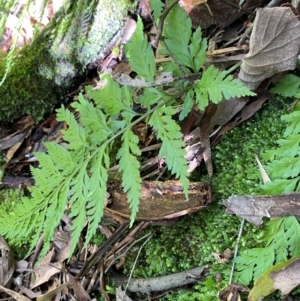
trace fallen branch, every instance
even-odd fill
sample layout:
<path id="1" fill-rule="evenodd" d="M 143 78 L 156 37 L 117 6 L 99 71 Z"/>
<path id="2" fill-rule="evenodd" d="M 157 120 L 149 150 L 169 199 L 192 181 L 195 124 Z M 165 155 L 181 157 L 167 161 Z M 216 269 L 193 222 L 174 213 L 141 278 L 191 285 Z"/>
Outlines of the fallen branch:
<path id="1" fill-rule="evenodd" d="M 128 290 L 132 292 L 140 292 L 147 293 L 153 291 L 160 291 L 167 290 L 178 287 L 190 284 L 196 283 L 199 279 L 201 275 L 206 267 L 202 266 L 203 267 L 199 267 L 185 271 L 166 276 L 156 277 L 144 279 L 132 279 L 128 282 L 127 277 L 117 274 L 110 274 L 110 280 L 115 283 L 117 287 L 121 285 L 128 285 Z"/>

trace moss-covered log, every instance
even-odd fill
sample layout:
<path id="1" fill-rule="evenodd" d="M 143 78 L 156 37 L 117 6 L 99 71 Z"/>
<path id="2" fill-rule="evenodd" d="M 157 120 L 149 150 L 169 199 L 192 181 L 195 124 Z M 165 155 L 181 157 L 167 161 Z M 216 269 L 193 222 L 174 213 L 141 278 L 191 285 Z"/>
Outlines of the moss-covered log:
<path id="1" fill-rule="evenodd" d="M 112 2 L 108 0 L 96 0 L 90 1 L 81 0 L 77 1 L 68 1 L 54 17 L 50 24 L 36 36 L 33 42 L 16 53 L 9 63 L 9 55 L 0 62 L 0 78 L 4 75 L 7 64 L 13 64 L 4 83 L 0 88 L 0 122 L 9 122 L 24 115 L 29 114 L 33 116 L 35 120 L 41 119 L 46 112 L 50 112 L 56 105 L 64 101 L 64 96 L 78 83 L 78 79 L 83 75 L 87 64 L 102 56 L 107 46 L 112 40 L 121 35 L 124 24 L 124 17 L 132 6 L 134 1 L 128 0 L 118 0 Z"/>

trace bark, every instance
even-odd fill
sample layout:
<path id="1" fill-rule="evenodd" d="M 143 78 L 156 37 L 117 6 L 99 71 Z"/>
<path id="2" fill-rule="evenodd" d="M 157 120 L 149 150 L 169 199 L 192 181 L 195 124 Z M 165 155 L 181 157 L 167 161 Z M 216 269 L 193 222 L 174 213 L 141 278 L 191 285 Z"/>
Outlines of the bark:
<path id="1" fill-rule="evenodd" d="M 79 82 L 84 75 L 84 69 L 90 63 L 104 56 L 109 44 L 121 36 L 124 25 L 124 17 L 133 5 L 133 1 L 127 0 L 110 1 L 106 0 L 96 0 L 90 1 L 80 0 L 64 6 L 54 17 L 50 24 L 34 38 L 33 43 L 25 47 L 15 54 L 12 61 L 8 55 L 0 64 L 0 77 L 4 75 L 7 64 L 13 64 L 4 83 L 0 88 L 0 122 L 10 122 L 24 115 L 30 114 L 37 120 L 43 118 L 44 113 L 48 113 L 58 104 L 66 101 L 65 97 Z"/>
<path id="2" fill-rule="evenodd" d="M 189 284 L 193 284 L 198 282 L 204 270 L 205 270 L 205 266 L 201 266 L 203 267 L 199 267 L 185 271 L 169 275 L 158 277 L 149 278 L 143 279 L 135 279 L 135 278 L 128 280 L 128 278 L 124 276 L 116 274 L 110 275 L 110 280 L 116 284 L 116 286 L 122 285 L 126 286 L 128 285 L 127 289 L 132 292 L 138 292 L 147 293 L 156 291 L 160 291 L 169 290 L 173 288 L 184 286 Z"/>
<path id="3" fill-rule="evenodd" d="M 227 207 L 226 212 L 230 214 L 235 214 L 239 216 L 256 225 L 259 225 L 263 223 L 263 217 L 271 217 L 294 216 L 300 221 L 300 193 L 293 193 L 280 195 L 266 196 L 232 196 L 227 199 L 223 204 Z"/>
<path id="4" fill-rule="evenodd" d="M 184 194 L 181 183 L 177 180 L 163 182 L 155 181 L 143 181 L 142 186 L 142 195 L 140 200 L 139 209 L 136 218 L 137 221 L 158 221 L 174 219 L 182 216 L 196 212 L 205 208 L 212 201 L 211 196 L 211 191 L 209 183 L 201 182 L 191 182 L 189 188 L 189 200 L 187 201 Z M 130 220 L 131 210 L 127 200 L 127 194 L 123 192 L 121 183 L 117 181 L 111 181 L 108 185 L 108 190 L 111 202 L 105 209 L 105 215 L 118 220 L 118 216 Z"/>

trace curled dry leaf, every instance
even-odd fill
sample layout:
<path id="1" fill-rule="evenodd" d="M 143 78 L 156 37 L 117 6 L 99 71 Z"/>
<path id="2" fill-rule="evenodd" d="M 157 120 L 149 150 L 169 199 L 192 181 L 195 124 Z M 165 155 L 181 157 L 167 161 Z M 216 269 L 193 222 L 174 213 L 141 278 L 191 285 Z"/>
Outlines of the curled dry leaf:
<path id="1" fill-rule="evenodd" d="M 295 257 L 293 258 L 275 265 L 267 270 L 256 282 L 248 297 L 248 301 L 258 301 L 262 298 L 267 296 L 276 290 L 280 290 L 283 295 L 287 295 L 295 288 L 300 285 L 300 276 L 299 272 L 300 264 L 300 257 Z"/>
<path id="2" fill-rule="evenodd" d="M 300 48 L 300 22 L 289 7 L 277 7 L 273 8 L 266 8 L 258 10 L 253 26 L 253 31 L 250 40 L 250 51 L 243 59 L 239 76 L 239 80 L 243 83 L 250 89 L 256 89 L 262 81 L 282 71 L 295 69 L 296 63 Z"/>

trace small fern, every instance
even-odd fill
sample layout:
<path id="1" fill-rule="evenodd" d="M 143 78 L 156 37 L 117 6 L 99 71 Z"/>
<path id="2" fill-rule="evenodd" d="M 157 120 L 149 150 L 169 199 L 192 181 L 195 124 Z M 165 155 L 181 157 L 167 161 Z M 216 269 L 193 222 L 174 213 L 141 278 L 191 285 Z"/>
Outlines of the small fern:
<path id="1" fill-rule="evenodd" d="M 236 259 L 235 281 L 242 284 L 247 285 L 252 281 L 256 281 L 266 270 L 276 264 L 294 256 L 298 256 L 300 253 L 300 226 L 296 218 L 292 216 L 281 218 L 266 223 L 266 233 L 265 238 L 266 244 L 264 248 L 255 248 L 247 250 L 240 254 Z"/>
<path id="2" fill-rule="evenodd" d="M 286 260 L 294 256 L 300 256 L 300 228 L 299 223 L 294 216 L 290 216 L 276 219 L 268 222 L 266 225 L 265 247 L 252 249 L 245 251 L 236 258 L 236 271 L 235 276 L 237 281 L 247 285 L 253 280 L 257 280 L 267 269 L 276 264 Z M 300 103 L 297 103 L 291 113 L 282 116 L 281 118 L 287 125 L 282 139 L 278 139 L 278 146 L 276 149 L 267 151 L 263 156 L 264 160 L 269 161 L 265 168 L 272 181 L 261 185 L 262 193 L 267 195 L 287 193 L 300 190 L 299 182 L 300 176 L 300 162 L 299 158 L 300 150 Z M 273 88 L 269 91 L 286 97 L 300 97 L 300 78 L 290 73 L 284 78 Z"/>
<path id="3" fill-rule="evenodd" d="M 269 194 L 277 194 L 286 193 L 294 191 L 300 191 L 300 187 L 299 183 L 300 177 L 300 163 L 299 156 L 300 150 L 299 146 L 300 140 L 300 103 L 298 102 L 291 113 L 282 116 L 282 120 L 287 123 L 287 126 L 282 139 L 278 140 L 278 148 L 269 151 L 262 157 L 269 162 L 266 166 L 266 170 L 272 180 L 262 187 L 264 193 Z M 278 83 L 271 91 L 272 92 L 287 97 L 293 96 L 297 98 L 300 97 L 300 78 L 292 74 L 289 74 Z"/>
<path id="4" fill-rule="evenodd" d="M 172 174 L 181 181 L 187 200 L 188 198 L 189 177 L 181 129 L 172 117 L 179 112 L 182 119 L 190 113 L 194 104 L 198 104 L 200 110 L 204 110 L 209 100 L 218 103 L 223 98 L 228 99 L 233 96 L 255 95 L 251 91 L 241 85 L 230 76 L 227 77 L 212 67 L 203 73 L 202 78 L 194 82 L 185 81 L 181 77 L 169 85 L 177 89 L 175 95 L 160 87 L 149 87 L 139 90 L 138 97 L 135 89 L 120 85 L 108 74 L 102 76 L 97 88 L 87 87 L 86 95 L 80 94 L 72 106 L 80 114 L 79 123 L 70 111 L 63 107 L 57 111 L 57 120 L 66 122 L 68 129 L 62 132 L 66 147 L 45 142 L 47 153 L 36 153 L 40 163 L 38 168 L 31 168 L 35 181 L 35 186 L 30 189 L 32 197 L 24 198 L 11 215 L 3 217 L 0 221 L 0 233 L 12 240 L 32 236 L 31 248 L 35 246 L 40 234 L 45 232 L 45 242 L 43 252 L 47 251 L 54 232 L 65 210 L 73 220 L 71 253 L 74 251 L 84 225 L 88 222 L 85 240 L 85 247 L 95 232 L 103 214 L 105 205 L 108 175 L 112 155 L 111 150 L 117 138 L 122 142 L 116 156 L 119 161 L 119 170 L 122 175 L 122 187 L 127 196 L 131 212 L 130 222 L 133 223 L 138 211 L 142 181 L 139 171 L 140 165 L 137 157 L 141 154 L 138 137 L 130 129 L 145 119 L 162 142 L 159 157 L 165 157 L 165 161 Z M 177 4 L 172 10 L 164 27 L 167 47 L 165 50 L 175 57 L 177 65 L 173 63 L 164 64 L 165 70 L 170 70 L 175 74 L 181 76 L 180 67 L 184 67 L 187 73 L 199 72 L 205 60 L 206 40 L 202 38 L 200 28 L 192 34 L 191 21 Z M 143 25 L 139 18 L 136 32 L 131 41 L 125 47 L 131 65 L 137 76 L 149 82 L 153 82 L 157 69 L 154 58 L 154 53 L 143 32 Z M 146 112 L 141 114 L 133 110 L 134 104 L 142 106 Z M 181 39 L 183 33 L 185 38 Z"/>

